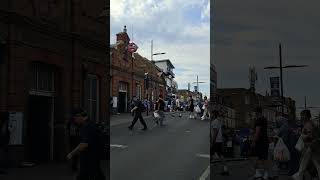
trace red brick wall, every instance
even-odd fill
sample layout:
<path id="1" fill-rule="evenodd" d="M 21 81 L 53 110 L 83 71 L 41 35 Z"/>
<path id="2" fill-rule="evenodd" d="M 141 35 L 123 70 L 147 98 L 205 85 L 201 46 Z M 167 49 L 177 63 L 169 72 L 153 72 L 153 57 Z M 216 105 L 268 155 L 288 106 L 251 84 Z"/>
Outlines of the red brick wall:
<path id="1" fill-rule="evenodd" d="M 4 83 L 7 87 L 0 100 L 1 104 L 0 110 L 19 111 L 24 112 L 24 121 L 26 126 L 28 121 L 29 85 L 30 63 L 35 61 L 51 65 L 56 68 L 57 76 L 56 96 L 55 101 L 56 105 L 55 124 L 55 158 L 59 160 L 64 160 L 67 149 L 66 139 L 64 133 L 64 126 L 66 121 L 69 120 L 72 107 L 81 105 L 82 97 L 82 63 L 88 63 L 88 73 L 93 73 L 100 77 L 100 116 L 101 120 L 108 120 L 107 114 L 108 106 L 109 84 L 108 77 L 106 45 L 107 33 L 105 22 L 101 23 L 97 23 L 95 16 L 100 14 L 106 3 L 102 0 L 91 3 L 85 0 L 75 0 L 74 9 L 74 29 L 78 35 L 73 42 L 70 35 L 71 15 L 72 10 L 66 8 L 71 7 L 70 1 L 35 0 L 31 2 L 27 0 L 12 0 L 13 10 L 17 14 L 12 17 L 11 36 L 8 43 L 11 44 L 8 63 L 2 66 L 8 66 L 7 83 Z M 19 156 L 26 153 L 22 151 L 13 156 Z M 42 18 L 46 19 L 49 24 L 44 24 Z M 2 97 L 6 97 L 7 101 L 3 101 Z M 25 132 L 28 127 L 24 126 Z M 37 25 L 31 24 L 29 20 Z"/>

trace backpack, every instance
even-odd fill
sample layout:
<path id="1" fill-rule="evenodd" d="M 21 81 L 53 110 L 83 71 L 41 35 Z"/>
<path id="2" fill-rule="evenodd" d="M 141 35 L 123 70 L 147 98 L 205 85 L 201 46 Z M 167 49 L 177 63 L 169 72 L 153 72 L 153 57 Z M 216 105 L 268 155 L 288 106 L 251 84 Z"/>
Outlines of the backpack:
<path id="1" fill-rule="evenodd" d="M 138 106 L 140 111 L 143 112 L 147 111 L 146 110 L 146 107 L 145 106 L 141 101 Z"/>

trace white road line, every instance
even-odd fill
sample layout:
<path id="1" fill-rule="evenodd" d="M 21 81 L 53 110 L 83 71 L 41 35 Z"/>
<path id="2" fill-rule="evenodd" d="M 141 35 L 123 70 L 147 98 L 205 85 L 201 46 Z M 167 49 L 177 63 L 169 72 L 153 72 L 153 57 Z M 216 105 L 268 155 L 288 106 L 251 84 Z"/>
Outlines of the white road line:
<path id="1" fill-rule="evenodd" d="M 129 146 L 115 144 L 110 144 L 110 147 L 116 148 L 120 148 L 124 149 L 128 147 Z"/>
<path id="2" fill-rule="evenodd" d="M 197 157 L 200 157 L 210 159 L 210 155 L 208 154 L 196 154 Z"/>
<path id="3" fill-rule="evenodd" d="M 210 164 L 205 171 L 201 176 L 199 179 L 200 180 L 205 180 L 209 177 L 210 173 Z"/>

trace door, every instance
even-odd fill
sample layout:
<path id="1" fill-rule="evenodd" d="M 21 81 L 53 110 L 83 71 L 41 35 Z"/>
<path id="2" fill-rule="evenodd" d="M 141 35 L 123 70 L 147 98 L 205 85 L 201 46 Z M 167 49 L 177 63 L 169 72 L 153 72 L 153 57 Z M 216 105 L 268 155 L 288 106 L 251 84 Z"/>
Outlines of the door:
<path id="1" fill-rule="evenodd" d="M 119 105 L 119 113 L 125 113 L 127 108 L 127 93 L 125 92 L 119 92 L 119 99 L 118 103 L 119 101 L 118 107 Z"/>
<path id="2" fill-rule="evenodd" d="M 51 158 L 50 159 L 51 153 L 51 130 L 50 125 L 51 127 L 52 111 L 52 98 L 44 96 L 40 96 L 30 95 L 29 108 L 29 113 L 28 130 L 29 142 L 28 146 L 29 152 L 29 159 L 33 162 L 48 162 Z"/>

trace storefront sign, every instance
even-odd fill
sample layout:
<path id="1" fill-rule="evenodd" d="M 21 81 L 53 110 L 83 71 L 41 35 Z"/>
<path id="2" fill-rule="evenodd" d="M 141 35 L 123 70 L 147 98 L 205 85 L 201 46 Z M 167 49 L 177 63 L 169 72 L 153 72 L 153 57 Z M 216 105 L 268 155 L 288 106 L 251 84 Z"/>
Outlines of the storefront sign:
<path id="1" fill-rule="evenodd" d="M 22 137 L 23 131 L 22 133 L 23 127 L 23 113 L 21 112 L 9 112 L 9 125 L 8 123 L 10 134 L 10 139 L 9 144 L 12 145 L 22 145 Z"/>

